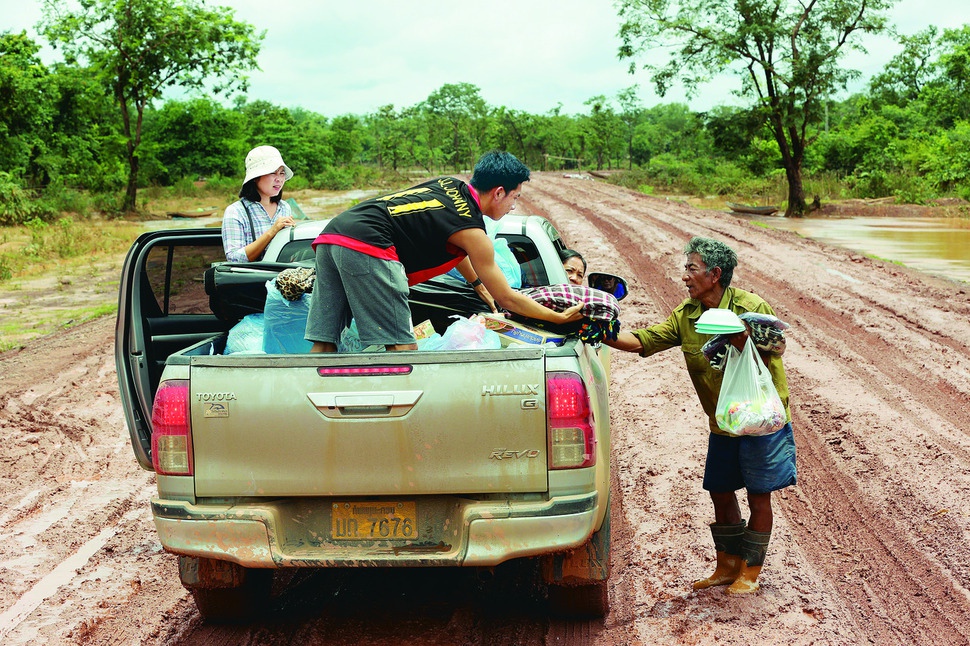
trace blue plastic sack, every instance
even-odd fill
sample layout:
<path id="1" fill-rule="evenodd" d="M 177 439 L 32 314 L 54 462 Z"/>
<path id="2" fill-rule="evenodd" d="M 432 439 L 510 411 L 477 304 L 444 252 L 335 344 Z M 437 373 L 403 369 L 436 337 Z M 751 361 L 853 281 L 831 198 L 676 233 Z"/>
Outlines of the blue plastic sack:
<path id="1" fill-rule="evenodd" d="M 226 346 L 225 354 L 263 354 L 264 318 L 263 313 L 254 313 L 246 316 L 229 330 Z"/>
<path id="2" fill-rule="evenodd" d="M 311 294 L 303 293 L 298 300 L 290 301 L 284 298 L 275 285 L 274 279 L 266 282 L 267 296 L 264 312 L 263 351 L 269 354 L 309 353 L 313 344 L 305 339 L 306 324 L 309 311 Z"/>
<path id="3" fill-rule="evenodd" d="M 521 288 L 522 284 L 522 276 L 520 267 L 505 238 L 494 238 L 493 242 L 495 253 L 495 261 L 505 277 L 510 286 L 515 289 Z M 460 280 L 465 280 L 457 268 L 453 268 L 446 274 Z"/>

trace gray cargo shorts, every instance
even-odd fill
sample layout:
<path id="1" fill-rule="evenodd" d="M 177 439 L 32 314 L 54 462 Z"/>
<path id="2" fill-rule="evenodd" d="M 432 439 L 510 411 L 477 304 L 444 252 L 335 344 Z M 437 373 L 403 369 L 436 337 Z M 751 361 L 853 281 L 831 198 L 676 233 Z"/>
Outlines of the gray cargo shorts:
<path id="1" fill-rule="evenodd" d="M 405 270 L 400 262 L 381 259 L 341 246 L 330 244 L 320 244 L 315 248 L 316 278 L 308 316 L 305 337 L 307 341 L 337 343 L 343 330 L 350 325 L 351 319 L 355 320 L 360 340 L 364 346 L 377 345 L 415 344 L 408 301 L 409 289 Z"/>

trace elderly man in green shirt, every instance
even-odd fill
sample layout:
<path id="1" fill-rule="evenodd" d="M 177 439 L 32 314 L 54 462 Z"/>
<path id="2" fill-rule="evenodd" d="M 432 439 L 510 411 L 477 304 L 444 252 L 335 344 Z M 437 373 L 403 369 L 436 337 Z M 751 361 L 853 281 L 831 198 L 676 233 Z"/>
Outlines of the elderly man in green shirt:
<path id="1" fill-rule="evenodd" d="M 716 567 L 713 574 L 692 584 L 695 590 L 726 584 L 728 594 L 744 594 L 759 590 L 758 577 L 765 559 L 773 522 L 771 492 L 796 484 L 795 447 L 790 415 L 788 385 L 782 362 L 784 343 L 775 344 L 771 352 L 760 351 L 786 411 L 786 424 L 780 431 L 766 436 L 732 436 L 720 429 L 714 418 L 723 373 L 713 367 L 701 349 L 712 335 L 697 333 L 695 325 L 702 312 L 711 308 L 724 308 L 739 314 L 753 312 L 774 315 L 772 308 L 759 296 L 730 286 L 737 260 L 735 252 L 722 242 L 694 236 L 684 249 L 686 260 L 683 278 L 689 295 L 662 323 L 643 329 L 621 332 L 615 340 L 605 340 L 610 347 L 639 353 L 643 358 L 679 345 L 683 353 L 689 374 L 709 423 L 710 431 L 703 487 L 709 492 L 714 506 L 715 522 L 710 525 L 717 555 Z M 747 523 L 743 520 L 735 491 L 746 488 L 750 513 Z M 748 337 L 748 331 L 731 336 L 730 342 L 741 351 Z"/>

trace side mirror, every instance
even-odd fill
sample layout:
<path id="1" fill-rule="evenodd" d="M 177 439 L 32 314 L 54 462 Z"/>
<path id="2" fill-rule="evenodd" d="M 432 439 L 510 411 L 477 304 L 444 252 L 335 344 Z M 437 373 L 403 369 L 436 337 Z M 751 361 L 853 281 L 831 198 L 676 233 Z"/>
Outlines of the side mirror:
<path id="1" fill-rule="evenodd" d="M 587 282 L 589 287 L 607 292 L 613 295 L 618 301 L 623 299 L 628 294 L 627 284 L 626 280 L 618 276 L 604 273 L 593 272 L 587 275 Z"/>

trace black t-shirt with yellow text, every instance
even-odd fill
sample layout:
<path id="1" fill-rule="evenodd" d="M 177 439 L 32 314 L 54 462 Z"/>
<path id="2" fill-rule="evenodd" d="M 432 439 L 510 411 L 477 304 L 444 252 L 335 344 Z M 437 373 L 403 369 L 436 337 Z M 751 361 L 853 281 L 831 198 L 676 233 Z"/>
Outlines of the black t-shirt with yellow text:
<path id="1" fill-rule="evenodd" d="M 465 252 L 446 241 L 452 234 L 467 228 L 485 229 L 484 220 L 473 188 L 464 182 L 450 177 L 443 177 L 426 182 L 400 192 L 368 199 L 343 212 L 330 221 L 313 243 L 314 248 L 319 244 L 334 244 L 350 248 L 376 257 L 400 261 L 404 266 L 410 284 L 415 284 L 446 272 L 459 263 L 466 256 Z"/>

